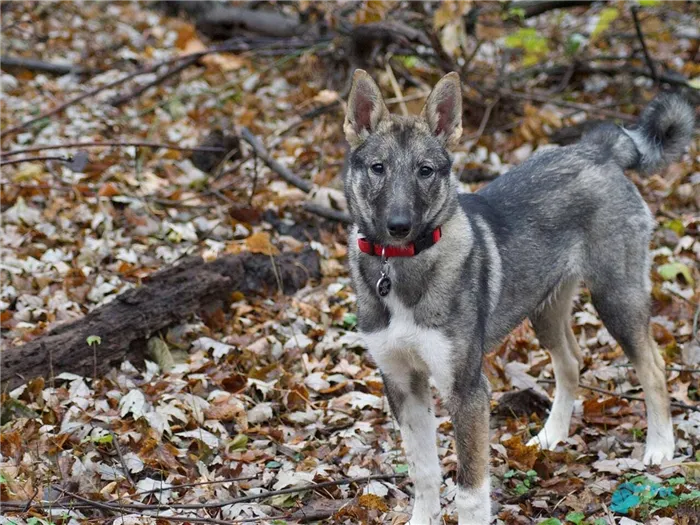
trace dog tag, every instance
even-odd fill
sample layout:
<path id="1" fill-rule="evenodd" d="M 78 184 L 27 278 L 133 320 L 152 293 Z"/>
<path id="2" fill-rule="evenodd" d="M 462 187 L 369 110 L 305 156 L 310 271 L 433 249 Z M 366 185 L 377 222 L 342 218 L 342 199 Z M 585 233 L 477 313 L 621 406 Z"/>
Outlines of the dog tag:
<path id="1" fill-rule="evenodd" d="M 376 291 L 380 297 L 385 297 L 389 294 L 391 290 L 392 282 L 388 275 L 388 270 L 389 265 L 388 260 L 385 254 L 385 248 L 382 249 L 381 270 L 381 274 L 379 279 L 376 284 Z"/>
<path id="2" fill-rule="evenodd" d="M 377 293 L 382 297 L 386 297 L 390 292 L 392 283 L 390 278 L 383 273 L 377 282 L 376 287 Z"/>

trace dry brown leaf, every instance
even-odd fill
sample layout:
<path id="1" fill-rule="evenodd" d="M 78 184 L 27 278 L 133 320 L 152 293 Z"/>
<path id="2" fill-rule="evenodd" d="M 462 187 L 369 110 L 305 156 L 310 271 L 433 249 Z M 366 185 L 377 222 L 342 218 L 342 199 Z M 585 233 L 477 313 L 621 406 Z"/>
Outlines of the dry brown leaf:
<path id="1" fill-rule="evenodd" d="M 388 506 L 382 497 L 374 494 L 363 494 L 358 498 L 359 505 L 367 509 L 372 510 L 377 510 L 381 512 L 385 512 L 388 510 Z"/>
<path id="2" fill-rule="evenodd" d="M 255 233 L 246 239 L 246 244 L 250 252 L 255 253 L 259 253 L 267 255 L 278 255 L 279 251 L 271 242 L 271 238 L 269 232 L 259 232 Z"/>

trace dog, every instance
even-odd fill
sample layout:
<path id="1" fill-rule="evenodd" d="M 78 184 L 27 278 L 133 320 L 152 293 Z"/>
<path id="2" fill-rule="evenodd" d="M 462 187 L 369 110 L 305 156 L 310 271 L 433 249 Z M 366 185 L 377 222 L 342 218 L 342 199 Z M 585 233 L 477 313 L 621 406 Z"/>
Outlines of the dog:
<path id="1" fill-rule="evenodd" d="M 655 464 L 673 458 L 674 441 L 664 363 L 650 334 L 650 256 L 648 247 L 655 221 L 639 192 L 623 170 L 634 167 L 644 175 L 657 170 L 679 157 L 693 136 L 694 110 L 678 95 L 665 95 L 651 102 L 632 130 L 604 122 L 574 145 L 540 152 L 474 194 L 459 193 L 450 152 L 462 135 L 462 94 L 459 76 L 450 72 L 436 84 L 419 116 L 390 115 L 377 85 L 364 70 L 355 70 L 343 129 L 350 146 L 343 185 L 353 226 L 349 234 L 349 262 L 357 300 L 358 327 L 382 376 L 390 408 L 399 425 L 416 495 L 410 525 L 441 524 L 439 493 L 442 479 L 436 444 L 436 427 L 429 378 L 433 379 L 453 422 L 458 460 L 456 506 L 460 525 L 487 524 L 491 520 L 489 473 L 489 385 L 482 371 L 482 356 L 527 317 L 531 321 L 539 342 L 550 352 L 556 381 L 555 398 L 545 426 L 529 443 L 550 450 L 568 436 L 582 358 L 568 319 L 579 283 L 585 282 L 602 321 L 634 365 L 646 397 L 648 425 L 644 463 Z"/>

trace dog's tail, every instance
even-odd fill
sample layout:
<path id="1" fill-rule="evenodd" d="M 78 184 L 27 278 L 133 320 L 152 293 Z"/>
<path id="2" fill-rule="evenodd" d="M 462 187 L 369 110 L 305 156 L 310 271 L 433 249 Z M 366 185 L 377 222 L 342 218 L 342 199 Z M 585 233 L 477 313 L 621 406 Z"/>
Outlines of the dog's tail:
<path id="1" fill-rule="evenodd" d="M 646 175 L 655 172 L 679 158 L 692 138 L 695 122 L 694 108 L 678 94 L 662 94 L 654 99 L 643 111 L 636 125 L 629 129 L 604 124 L 591 132 L 583 141 L 598 143 L 605 142 L 612 150 L 612 155 L 623 169 L 633 168 Z"/>

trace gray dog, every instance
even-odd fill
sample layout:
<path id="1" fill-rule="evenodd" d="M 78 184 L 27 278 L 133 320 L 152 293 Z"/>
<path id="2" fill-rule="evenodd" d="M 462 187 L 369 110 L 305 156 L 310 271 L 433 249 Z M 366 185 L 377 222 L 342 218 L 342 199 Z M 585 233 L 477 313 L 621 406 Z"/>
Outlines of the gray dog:
<path id="1" fill-rule="evenodd" d="M 691 139 L 694 125 L 694 110 L 678 96 L 661 96 L 646 108 L 634 130 L 603 124 L 574 145 L 537 154 L 475 194 L 459 194 L 449 151 L 461 139 L 462 93 L 458 74 L 450 73 L 437 83 L 419 117 L 390 116 L 377 85 L 365 71 L 355 71 L 343 129 L 351 147 L 345 179 L 345 192 L 355 226 L 350 236 L 350 264 L 358 302 L 358 324 L 372 356 L 380 368 L 391 409 L 399 423 L 416 495 L 411 524 L 427 525 L 440 523 L 440 472 L 429 378 L 433 378 L 452 418 L 459 461 L 456 504 L 460 524 L 489 524 L 489 386 L 482 372 L 482 356 L 528 316 L 539 340 L 550 351 L 556 380 L 556 392 L 550 416 L 541 432 L 530 442 L 549 449 L 568 436 L 582 357 L 568 321 L 579 281 L 585 281 L 604 324 L 619 343 L 634 366 L 646 396 L 648 425 L 644 462 L 651 465 L 673 457 L 674 441 L 663 363 L 650 333 L 650 259 L 648 247 L 655 221 L 637 189 L 623 174 L 628 167 L 648 174 L 677 158 Z"/>

